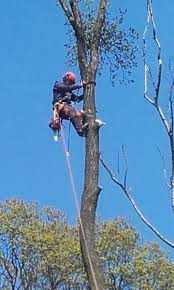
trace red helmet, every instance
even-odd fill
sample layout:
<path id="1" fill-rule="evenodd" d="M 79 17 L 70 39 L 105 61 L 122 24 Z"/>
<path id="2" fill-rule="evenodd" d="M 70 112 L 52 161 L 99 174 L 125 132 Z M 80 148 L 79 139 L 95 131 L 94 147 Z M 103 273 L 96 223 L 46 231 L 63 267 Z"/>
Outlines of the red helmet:
<path id="1" fill-rule="evenodd" d="M 63 81 L 69 81 L 74 84 L 76 80 L 75 74 L 71 72 L 66 72 L 63 78 Z"/>

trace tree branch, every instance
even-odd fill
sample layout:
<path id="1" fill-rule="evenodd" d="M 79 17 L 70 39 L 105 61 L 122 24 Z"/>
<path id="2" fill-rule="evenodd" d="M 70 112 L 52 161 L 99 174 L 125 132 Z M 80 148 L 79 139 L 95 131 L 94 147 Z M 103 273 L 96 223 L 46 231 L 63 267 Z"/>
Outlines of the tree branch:
<path id="1" fill-rule="evenodd" d="M 95 49 L 98 50 L 101 33 L 103 25 L 105 20 L 105 16 L 107 7 L 108 0 L 100 0 L 97 16 L 94 27 L 94 31 L 93 38 L 95 46 Z"/>
<path id="2" fill-rule="evenodd" d="M 75 20 L 76 30 L 79 30 L 80 33 L 82 29 L 82 22 L 80 12 L 79 12 L 77 0 L 70 0 L 70 4 L 73 15 Z"/>
<path id="3" fill-rule="evenodd" d="M 74 19 L 72 14 L 69 8 L 66 0 L 57 0 L 57 4 L 61 4 L 60 5 L 62 8 L 65 14 L 71 25 L 74 25 Z"/>
<path id="4" fill-rule="evenodd" d="M 85 37 L 83 24 L 78 6 L 77 0 L 70 0 L 70 4 L 74 19 L 73 27 L 76 37 L 77 44 L 78 56 L 80 71 L 82 79 L 85 79 L 86 81 L 86 73 L 87 57 L 85 39 Z"/>
<path id="5" fill-rule="evenodd" d="M 77 47 L 78 52 L 79 66 L 82 79 L 86 79 L 86 67 L 87 59 L 86 54 L 85 41 L 83 25 L 81 18 L 80 12 L 79 12 L 77 0 L 69 0 L 69 5 L 66 0 L 57 0 L 57 3 L 59 3 L 65 14 L 65 15 L 71 26 L 74 31 L 76 37 Z"/>
<path id="6" fill-rule="evenodd" d="M 162 109 L 159 104 L 159 97 L 161 82 L 162 67 L 161 50 L 160 42 L 157 36 L 157 31 L 154 19 L 152 7 L 152 2 L 151 0 L 147 0 L 147 22 L 143 35 L 143 50 L 144 70 L 144 75 L 145 73 L 144 81 L 145 85 L 144 86 L 144 95 L 145 99 L 153 105 L 156 109 L 165 128 L 168 135 L 170 132 L 170 125 Z M 153 97 L 149 97 L 148 94 L 148 73 L 149 73 L 152 80 L 152 75 L 149 68 L 147 64 L 146 55 L 146 36 L 150 23 L 152 24 L 153 32 L 153 38 L 157 46 L 158 54 L 157 52 L 158 66 L 157 78 L 156 85 L 154 81 L 153 80 L 153 84 L 155 91 L 155 96 Z"/>
<path id="7" fill-rule="evenodd" d="M 171 190 L 171 202 L 173 210 L 174 208 L 174 124 L 173 107 L 173 98 L 174 80 L 174 76 L 172 76 L 172 82 L 170 88 L 169 100 L 170 114 L 170 118 L 171 122 L 170 125 L 170 131 L 169 138 L 170 140 L 171 156 L 172 161 L 171 170 L 170 184 Z"/>
<path id="8" fill-rule="evenodd" d="M 101 37 L 102 29 L 105 20 L 105 16 L 107 7 L 108 0 L 100 0 L 99 7 L 98 6 L 98 11 L 94 26 L 93 31 L 93 37 L 91 51 L 91 66 L 94 72 L 97 68 L 98 67 L 99 55 L 98 51 L 99 49 Z"/>
<path id="9" fill-rule="evenodd" d="M 113 182 L 120 187 L 123 192 L 128 199 L 135 210 L 137 214 L 145 225 L 155 234 L 158 238 L 169 246 L 173 248 L 174 248 L 174 243 L 173 243 L 168 240 L 152 225 L 144 216 L 141 210 L 139 209 L 131 195 L 128 189 L 127 188 L 127 184 L 125 187 L 125 184 L 120 181 L 119 180 L 108 165 L 105 162 L 101 156 L 100 157 L 100 161 L 102 165 L 108 173 Z"/>
<path id="10" fill-rule="evenodd" d="M 174 211 L 174 143 L 173 120 L 173 107 L 172 94 L 173 90 L 174 80 L 172 80 L 172 84 L 171 86 L 169 100 L 170 113 L 170 117 L 169 121 L 168 119 L 164 113 L 159 103 L 159 99 L 161 83 L 162 67 L 161 51 L 161 47 L 160 42 L 157 36 L 157 30 L 153 14 L 152 5 L 152 0 L 147 0 L 147 21 L 143 35 L 143 50 L 144 72 L 144 96 L 147 101 L 154 106 L 156 110 L 167 133 L 169 140 L 171 155 L 171 174 L 170 179 L 171 199 L 171 203 L 173 211 Z M 156 44 L 157 48 L 157 58 L 158 62 L 157 79 L 156 84 L 152 79 L 152 75 L 149 68 L 147 64 L 146 55 L 146 35 L 150 24 L 152 25 L 153 33 L 153 38 Z M 148 96 L 148 72 L 150 76 L 152 81 L 155 92 L 155 96 L 152 97 Z"/>

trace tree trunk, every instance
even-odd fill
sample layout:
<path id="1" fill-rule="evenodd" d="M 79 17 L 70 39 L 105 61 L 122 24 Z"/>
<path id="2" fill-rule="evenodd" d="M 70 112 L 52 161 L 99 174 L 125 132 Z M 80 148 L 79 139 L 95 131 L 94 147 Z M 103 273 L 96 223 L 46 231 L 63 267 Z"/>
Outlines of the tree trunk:
<path id="1" fill-rule="evenodd" d="M 85 96 L 84 109 L 87 114 L 87 119 L 89 126 L 87 133 L 85 145 L 85 161 L 84 184 L 84 188 L 82 196 L 81 205 L 81 222 L 82 224 L 80 232 L 80 241 L 83 259 L 86 272 L 88 277 L 90 288 L 92 290 L 101 290 L 105 289 L 104 284 L 104 280 L 101 273 L 100 269 L 99 260 L 97 257 L 95 249 L 95 224 L 96 210 L 99 194 L 101 190 L 98 185 L 99 171 L 99 129 L 95 122 L 96 117 L 95 98 L 95 84 L 89 84 L 86 89 Z M 90 72 L 90 77 L 88 72 L 88 80 L 95 80 L 94 72 Z"/>
<path id="2" fill-rule="evenodd" d="M 86 86 L 84 97 L 84 109 L 87 114 L 87 120 L 89 125 L 86 138 L 85 151 L 85 162 L 84 185 L 81 204 L 81 216 L 80 239 L 83 261 L 88 278 L 90 287 L 91 290 L 104 290 L 104 279 L 101 271 L 100 270 L 99 260 L 97 257 L 95 249 L 95 220 L 97 204 L 100 191 L 101 190 L 98 185 L 99 171 L 99 128 L 95 121 L 96 117 L 95 96 L 95 85 L 91 83 Z M 82 80 L 89 81 L 96 81 L 96 73 L 98 68 L 99 54 L 99 50 L 102 27 L 104 23 L 108 0 L 99 0 L 98 11 L 92 35 L 92 44 L 90 48 L 90 59 L 88 62 L 88 56 L 87 45 L 85 35 L 85 28 L 79 8 L 77 0 L 71 0 L 67 1 L 63 0 L 58 0 L 68 20 L 74 31 L 76 39 L 78 61 Z"/>

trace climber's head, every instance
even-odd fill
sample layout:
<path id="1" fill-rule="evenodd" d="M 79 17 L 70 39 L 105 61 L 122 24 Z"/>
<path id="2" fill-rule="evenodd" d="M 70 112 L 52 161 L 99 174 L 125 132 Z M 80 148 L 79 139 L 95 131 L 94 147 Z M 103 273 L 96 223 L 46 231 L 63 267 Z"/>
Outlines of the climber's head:
<path id="1" fill-rule="evenodd" d="M 71 85 L 75 84 L 76 80 L 75 74 L 72 72 L 66 72 L 64 76 L 63 77 L 63 82 L 66 84 Z"/>

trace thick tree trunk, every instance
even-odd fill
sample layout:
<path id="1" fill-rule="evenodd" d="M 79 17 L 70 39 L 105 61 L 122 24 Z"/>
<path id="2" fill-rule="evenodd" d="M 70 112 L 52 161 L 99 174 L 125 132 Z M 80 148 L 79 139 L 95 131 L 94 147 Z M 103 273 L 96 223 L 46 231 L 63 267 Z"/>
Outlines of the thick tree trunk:
<path id="1" fill-rule="evenodd" d="M 101 190 L 98 185 L 99 171 L 99 129 L 95 122 L 96 117 L 95 100 L 95 88 L 94 84 L 92 84 L 87 86 L 85 94 L 85 99 L 84 108 L 87 115 L 87 119 L 89 126 L 87 133 L 85 147 L 86 154 L 85 155 L 85 163 L 84 184 L 84 188 L 82 196 L 81 207 L 81 220 L 82 224 L 80 232 L 80 240 L 83 259 L 91 290 L 104 290 L 104 281 L 102 273 L 100 270 L 99 260 L 96 254 L 95 249 L 95 226 L 96 210 L 99 194 Z M 90 79 L 96 79 L 92 77 L 92 72 L 90 75 Z"/>

